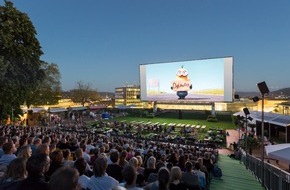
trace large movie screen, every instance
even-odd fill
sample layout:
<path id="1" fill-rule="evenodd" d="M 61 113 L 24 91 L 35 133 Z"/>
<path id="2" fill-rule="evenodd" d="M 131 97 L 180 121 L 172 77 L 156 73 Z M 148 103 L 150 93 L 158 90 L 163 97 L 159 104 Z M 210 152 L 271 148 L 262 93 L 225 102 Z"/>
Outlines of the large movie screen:
<path id="1" fill-rule="evenodd" d="M 148 64 L 141 64 L 140 68 L 141 101 L 180 101 L 184 100 L 188 101 L 205 102 L 231 102 L 233 99 L 233 57 L 226 57 L 224 58 L 219 58 L 196 60 Z"/>

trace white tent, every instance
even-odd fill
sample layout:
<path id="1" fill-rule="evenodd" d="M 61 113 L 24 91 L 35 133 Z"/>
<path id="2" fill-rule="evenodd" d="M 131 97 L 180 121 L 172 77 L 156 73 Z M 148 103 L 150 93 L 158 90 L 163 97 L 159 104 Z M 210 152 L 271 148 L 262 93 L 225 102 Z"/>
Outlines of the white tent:
<path id="1" fill-rule="evenodd" d="M 282 144 L 272 145 L 265 146 L 266 153 L 269 157 L 270 158 L 285 162 L 289 164 L 290 164 L 290 143 L 286 143 Z"/>

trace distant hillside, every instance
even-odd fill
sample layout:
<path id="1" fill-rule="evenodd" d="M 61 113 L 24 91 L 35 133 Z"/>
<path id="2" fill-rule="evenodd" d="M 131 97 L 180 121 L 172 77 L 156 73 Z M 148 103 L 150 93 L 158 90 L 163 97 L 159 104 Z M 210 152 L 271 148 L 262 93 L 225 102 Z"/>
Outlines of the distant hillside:
<path id="1" fill-rule="evenodd" d="M 284 89 L 277 90 L 269 93 L 269 97 L 271 98 L 280 97 L 289 97 L 290 99 L 290 88 L 282 88 Z M 236 92 L 235 94 L 239 95 L 240 98 L 245 98 L 257 96 L 260 96 L 260 92 Z"/>

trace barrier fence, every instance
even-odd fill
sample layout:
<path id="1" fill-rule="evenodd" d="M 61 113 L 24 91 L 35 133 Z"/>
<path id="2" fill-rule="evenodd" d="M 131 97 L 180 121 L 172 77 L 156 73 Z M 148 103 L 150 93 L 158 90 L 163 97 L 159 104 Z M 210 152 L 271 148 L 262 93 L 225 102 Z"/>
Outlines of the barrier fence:
<path id="1" fill-rule="evenodd" d="M 290 173 L 287 172 L 271 164 L 264 161 L 264 171 L 262 171 L 262 163 L 261 159 L 245 153 L 243 150 L 242 153 L 241 162 L 245 165 L 248 170 L 252 172 L 259 181 L 262 182 L 262 176 L 264 176 L 264 187 L 268 190 L 290 190 Z M 264 175 L 262 175 L 262 172 L 264 172 Z"/>

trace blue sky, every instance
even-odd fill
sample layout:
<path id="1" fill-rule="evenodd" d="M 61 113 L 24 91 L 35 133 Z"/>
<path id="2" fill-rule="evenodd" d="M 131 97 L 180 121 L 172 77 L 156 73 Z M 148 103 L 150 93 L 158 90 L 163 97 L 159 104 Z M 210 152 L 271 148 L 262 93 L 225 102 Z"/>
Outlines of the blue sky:
<path id="1" fill-rule="evenodd" d="M 266 81 L 271 91 L 290 86 L 290 1 L 252 0 L 235 1 L 231 0 L 181 0 L 102 0 L 13 0 L 15 7 L 19 10 L 28 14 L 36 29 L 44 55 L 40 58 L 46 62 L 58 64 L 61 72 L 63 90 L 75 89 L 77 81 L 82 81 L 101 91 L 114 92 L 115 87 L 131 84 L 139 84 L 139 65 L 149 63 L 189 60 L 230 56 L 234 56 L 234 85 L 235 91 L 258 91 L 256 86 L 257 82 Z"/>

